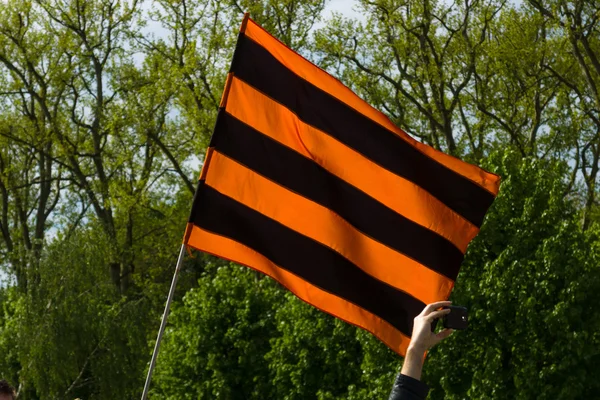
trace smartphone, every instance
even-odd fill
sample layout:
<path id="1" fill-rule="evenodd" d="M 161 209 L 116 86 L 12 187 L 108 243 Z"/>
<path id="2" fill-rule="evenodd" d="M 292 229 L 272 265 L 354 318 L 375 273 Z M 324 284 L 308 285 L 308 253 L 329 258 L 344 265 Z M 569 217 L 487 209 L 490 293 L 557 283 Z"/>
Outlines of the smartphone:
<path id="1" fill-rule="evenodd" d="M 446 306 L 442 309 L 451 309 L 450 313 L 442 317 L 443 327 L 447 329 L 463 330 L 468 328 L 468 311 L 466 307 L 460 306 Z M 434 331 L 438 321 L 436 318 L 431 325 L 432 332 Z"/>
<path id="2" fill-rule="evenodd" d="M 468 311 L 466 307 L 460 306 L 443 307 L 451 309 L 450 313 L 442 317 L 443 324 L 444 328 L 454 329 L 458 330 L 462 330 L 467 329 L 468 325 Z"/>

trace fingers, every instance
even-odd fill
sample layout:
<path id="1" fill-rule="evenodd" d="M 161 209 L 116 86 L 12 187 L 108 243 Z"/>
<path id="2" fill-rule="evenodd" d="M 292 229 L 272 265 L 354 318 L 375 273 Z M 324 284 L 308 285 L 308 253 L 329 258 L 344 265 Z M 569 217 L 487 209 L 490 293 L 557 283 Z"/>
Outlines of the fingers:
<path id="1" fill-rule="evenodd" d="M 448 314 L 452 311 L 449 309 L 444 309 L 442 310 L 434 311 L 429 314 L 426 317 L 425 315 L 425 319 L 429 321 L 433 321 L 434 319 L 443 317 L 443 316 Z"/>
<path id="2" fill-rule="evenodd" d="M 421 313 L 421 315 L 426 316 L 428 315 L 435 310 L 445 306 L 449 306 L 451 305 L 451 301 L 438 301 L 440 302 L 435 302 L 427 305 Z"/>
<path id="3" fill-rule="evenodd" d="M 431 312 L 444 306 L 450 306 L 452 302 L 450 301 L 438 301 L 440 302 L 435 302 L 427 305 L 421 313 L 420 315 L 425 316 L 429 315 Z"/>

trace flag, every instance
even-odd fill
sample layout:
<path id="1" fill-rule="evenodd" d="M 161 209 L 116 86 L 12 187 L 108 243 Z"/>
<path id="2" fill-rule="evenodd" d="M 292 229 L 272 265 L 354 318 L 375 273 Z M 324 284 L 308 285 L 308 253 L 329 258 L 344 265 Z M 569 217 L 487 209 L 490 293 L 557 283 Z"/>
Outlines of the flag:
<path id="1" fill-rule="evenodd" d="M 213 135 L 206 154 L 184 239 L 186 245 L 249 267 L 271 276 L 301 299 L 327 313 L 371 332 L 397 353 L 404 355 L 409 343 L 414 318 L 428 303 L 448 299 L 468 245 L 478 232 L 483 220 L 499 189 L 499 177 L 438 151 L 413 139 L 336 79 L 284 45 L 246 16 L 238 39 Z"/>

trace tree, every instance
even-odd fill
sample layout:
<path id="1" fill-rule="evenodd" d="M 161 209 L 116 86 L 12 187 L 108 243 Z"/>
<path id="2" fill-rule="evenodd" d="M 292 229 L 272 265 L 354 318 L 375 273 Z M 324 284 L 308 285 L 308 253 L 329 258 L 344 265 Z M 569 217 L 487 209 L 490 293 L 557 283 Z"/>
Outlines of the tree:
<path id="1" fill-rule="evenodd" d="M 584 229 L 590 226 L 592 209 L 598 205 L 596 200 L 597 182 L 600 157 L 600 83 L 600 29 L 598 18 L 600 7 L 599 3 L 581 0 L 573 1 L 552 0 L 548 1 L 531 0 L 526 3 L 535 11 L 553 33 L 551 42 L 553 47 L 560 50 L 543 66 L 569 91 L 563 98 L 563 103 L 568 105 L 572 113 L 564 113 L 564 117 L 572 119 L 570 124 L 578 128 L 578 138 L 575 142 L 577 162 L 587 189 L 585 193 L 583 223 Z"/>
<path id="2" fill-rule="evenodd" d="M 295 1 L 286 0 L 252 1 L 240 0 L 195 2 L 191 1 L 156 0 L 149 14 L 150 19 L 159 22 L 167 33 L 167 38 L 149 36 L 138 31 L 136 38 L 139 49 L 147 55 L 146 66 L 153 71 L 154 86 L 162 91 L 168 90 L 174 101 L 175 108 L 180 116 L 165 137 L 151 136 L 167 157 L 188 191 L 193 194 L 195 189 L 189 170 L 184 167 L 187 160 L 197 159 L 206 149 L 213 130 L 222 92 L 244 12 L 249 12 L 252 17 L 276 35 L 285 43 L 300 52 L 308 47 L 310 30 L 319 19 L 327 0 Z M 147 21 L 141 20 L 142 26 Z"/>
<path id="3" fill-rule="evenodd" d="M 335 399 L 348 397 L 348 388 L 360 380 L 360 367 L 363 356 L 360 344 L 356 337 L 356 328 L 325 314 L 301 301 L 292 294 L 287 293 L 285 302 L 278 308 L 275 316 L 277 330 L 271 341 L 271 348 L 266 357 L 269 362 L 270 377 L 273 393 L 271 398 L 300 399 L 314 398 L 319 399 Z"/>
<path id="4" fill-rule="evenodd" d="M 490 398 L 494 397 L 554 399 L 590 398 L 598 390 L 598 381 L 589 374 L 600 357 L 600 341 L 595 333 L 598 329 L 598 311 L 592 306 L 598 299 L 599 289 L 597 231 L 583 231 L 579 225 L 576 203 L 565 197 L 568 183 L 568 167 L 562 162 L 527 159 L 520 161 L 517 153 L 496 153 L 486 165 L 505 178 L 500 193 L 489 214 L 479 236 L 470 247 L 452 296 L 455 303 L 466 305 L 471 311 L 469 330 L 454 335 L 441 347 L 432 351 L 426 367 L 426 378 L 434 387 L 431 398 Z"/>
<path id="5" fill-rule="evenodd" d="M 366 17 L 366 24 L 337 18 L 317 34 L 317 45 L 322 54 L 324 64 L 336 66 L 343 79 L 370 103 L 386 112 L 398 125 L 426 143 L 455 155 L 463 154 L 467 142 L 473 147 L 481 147 L 485 143 L 477 143 L 476 138 L 469 138 L 468 126 L 462 128 L 461 102 L 467 88 L 473 84 L 476 66 L 481 57 L 490 23 L 503 7 L 494 2 L 472 1 L 450 4 L 431 0 L 415 1 L 386 0 L 382 1 L 360 1 L 360 6 Z"/>
<path id="6" fill-rule="evenodd" d="M 471 127 L 467 122 L 463 123 L 473 135 L 485 136 L 490 143 L 508 143 L 524 157 L 531 156 L 542 158 L 565 146 L 557 146 L 565 133 L 552 128 L 556 111 L 556 97 L 559 91 L 560 83 L 549 74 L 545 67 L 553 54 L 549 41 L 547 24 L 538 16 L 526 10 L 510 7 L 505 7 L 495 20 L 489 24 L 484 54 L 478 60 L 475 70 L 475 84 L 468 90 L 470 98 L 464 100 L 464 108 L 469 111 L 460 117 L 466 120 L 473 115 Z"/>
<path id="7" fill-rule="evenodd" d="M 518 5 L 498 0 L 475 0 L 457 3 L 429 0 L 360 0 L 364 23 L 335 17 L 312 35 L 327 2 L 323 0 L 206 1 L 154 0 L 145 9 L 139 1 L 92 0 L 9 0 L 0 9 L 0 265 L 18 283 L 0 289 L 0 372 L 19 387 L 19 398 L 139 398 L 194 191 L 195 179 L 212 131 L 243 10 L 288 45 L 332 71 L 368 101 L 422 141 L 501 174 L 505 183 L 479 235 L 470 247 L 452 299 L 471 308 L 471 326 L 431 352 L 425 370 L 434 398 L 542 398 L 593 398 L 599 386 L 590 373 L 599 356 L 597 311 L 591 306 L 599 299 L 596 183 L 598 170 L 597 7 L 596 2 L 530 1 Z M 371 335 L 312 308 L 261 275 L 207 255 L 185 258 L 152 389 L 156 398 L 269 398 L 370 399 L 387 397 L 401 359 Z M 158 24 L 166 33 L 155 37 L 147 32 Z"/>
<path id="8" fill-rule="evenodd" d="M 2 132 L 13 144 L 34 155 L 41 178 L 40 182 L 32 185 L 42 188 L 38 210 L 49 208 L 42 213 L 47 216 L 56 202 L 48 195 L 55 176 L 71 184 L 70 194 L 86 213 L 89 206 L 109 239 L 110 248 L 114 250 L 108 269 L 114 283 L 123 294 L 127 293 L 132 272 L 130 234 L 121 239 L 120 229 L 130 232 L 134 229 L 130 215 L 145 191 L 163 175 L 162 155 L 150 139 L 161 134 L 168 109 L 169 97 L 150 96 L 143 92 L 143 82 L 131 82 L 131 50 L 126 50 L 137 12 L 137 2 L 122 3 L 105 0 L 90 2 L 69 1 L 61 2 L 39 0 L 32 3 L 11 2 L 2 14 L 0 37 L 0 62 L 8 74 L 11 91 L 4 94 L 6 109 L 23 115 L 30 123 L 17 129 L 6 125 Z M 139 102 L 145 102 L 146 114 L 138 114 L 139 119 L 126 110 L 139 109 Z M 119 212 L 130 216 L 120 219 L 122 226 L 117 222 Z M 44 221 L 39 221 L 35 227 L 44 226 Z M 134 96 L 130 91 L 139 89 Z"/>
<path id="9" fill-rule="evenodd" d="M 148 323 L 146 318 L 151 304 L 144 296 L 132 301 L 123 301 L 105 273 L 105 265 L 110 254 L 106 251 L 107 241 L 101 229 L 80 231 L 65 241 L 58 240 L 49 245 L 39 264 L 36 286 L 30 288 L 26 295 L 17 297 L 9 290 L 10 300 L 3 305 L 8 308 L 0 335 L 3 350 L 8 350 L 10 364 L 2 372 L 18 378 L 19 397 L 26 399 L 70 399 L 78 397 L 93 399 L 110 398 L 131 398 L 137 396 L 142 380 L 141 374 L 130 372 L 142 370 L 146 360 L 142 351 L 146 345 L 145 329 Z M 128 376 L 128 380 L 121 379 L 123 375 Z"/>
<path id="10" fill-rule="evenodd" d="M 180 305 L 174 305 L 170 320 L 171 327 L 167 329 L 156 369 L 153 396 L 169 399 L 260 399 L 269 397 L 271 386 L 265 355 L 269 350 L 276 324 L 275 315 L 277 309 L 283 300 L 283 292 L 276 283 L 246 268 L 232 265 L 224 267 L 217 264 L 213 273 L 206 273 L 198 282 L 198 287 L 189 291 Z"/>
<path id="11" fill-rule="evenodd" d="M 117 345 L 111 341 L 112 363 L 120 360 L 132 370 L 125 375 L 143 376 L 146 366 L 134 352 L 149 359 L 147 343 L 153 339 L 193 195 L 193 174 L 211 131 L 241 15 L 232 2 L 203 4 L 164 1 L 155 3 L 159 12 L 146 13 L 136 1 L 37 0 L 30 2 L 11 1 L 0 10 L 0 138 L 0 231 L 2 235 L 2 269 L 16 276 L 23 293 L 2 297 L 16 304 L 7 308 L 11 326 L 27 337 L 10 354 L 15 354 L 10 372 L 19 379 L 23 397 L 72 395 L 114 397 L 102 387 L 109 375 L 127 397 L 142 388 L 138 380 L 119 379 L 95 366 L 95 362 L 111 363 L 104 358 L 101 332 L 112 322 L 95 317 L 87 308 L 86 302 L 101 302 L 108 316 L 114 310 L 135 308 L 141 298 L 146 302 L 147 324 L 135 319 L 138 314 L 120 314 L 123 327 L 135 325 L 140 341 Z M 324 1 L 300 6 L 268 1 L 251 4 L 255 13 L 288 21 L 302 14 L 303 20 L 285 26 L 293 43 L 304 43 Z M 185 261 L 176 296 L 194 286 L 203 271 L 207 257 Z M 61 252 L 70 250 L 73 264 L 89 256 L 87 246 L 77 252 L 68 247 L 78 245 L 78 240 L 95 241 L 102 255 L 84 271 L 71 267 Z M 174 35 L 163 40 L 143 41 L 139 34 L 143 19 L 154 15 Z M 107 289 L 85 291 L 89 283 L 77 277 L 74 270 L 93 281 L 104 283 L 107 276 L 120 296 Z M 56 342 L 55 353 L 39 355 L 44 340 Z M 43 299 L 49 296 L 59 297 L 61 306 L 47 310 Z M 37 336 L 31 326 L 51 324 Z M 51 257 L 58 257 L 53 276 L 49 276 Z M 66 364 L 65 372 L 57 373 L 48 366 Z M 63 336 L 51 330 L 56 324 L 64 326 Z M 78 319 L 73 321 L 65 304 L 69 303 Z M 3 330 L 3 340 L 14 345 L 8 338 L 12 330 Z M 67 295 L 59 290 L 63 283 L 71 288 Z M 291 27 L 300 29 L 303 39 L 298 39 Z M 192 133 L 188 141 L 183 135 L 184 130 Z M 85 295 L 77 296 L 77 284 Z M 98 268 L 108 272 L 103 278 Z"/>

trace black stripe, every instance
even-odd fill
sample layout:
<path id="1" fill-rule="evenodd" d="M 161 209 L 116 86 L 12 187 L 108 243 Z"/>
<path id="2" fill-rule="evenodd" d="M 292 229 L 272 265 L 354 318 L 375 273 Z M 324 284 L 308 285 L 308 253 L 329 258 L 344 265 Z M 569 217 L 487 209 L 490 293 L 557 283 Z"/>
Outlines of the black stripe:
<path id="1" fill-rule="evenodd" d="M 237 161 L 263 176 L 335 212 L 359 230 L 374 239 L 412 258 L 418 262 L 454 280 L 456 279 L 463 257 L 462 252 L 449 241 L 436 233 L 404 217 L 323 168 L 318 164 L 257 131 L 222 110 L 218 118 L 216 130 L 211 144 L 216 150 Z"/>
<path id="2" fill-rule="evenodd" d="M 234 75 L 272 98 L 297 114 L 300 119 L 326 133 L 362 154 L 374 162 L 400 176 L 420 186 L 476 226 L 480 226 L 487 210 L 494 200 L 494 196 L 482 187 L 425 155 L 393 133 L 319 88 L 301 78 L 285 67 L 265 49 L 241 33 L 239 38 L 232 69 Z"/>
<path id="3" fill-rule="evenodd" d="M 192 222 L 197 226 L 218 235 L 223 236 L 245 245 L 266 257 L 275 264 L 325 291 L 342 298 L 378 316 L 410 337 L 412 332 L 413 318 L 423 310 L 425 304 L 409 295 L 373 278 L 334 251 L 233 200 L 201 182 L 198 187 L 194 205 L 195 218 Z"/>

